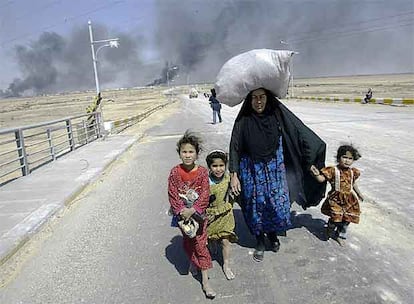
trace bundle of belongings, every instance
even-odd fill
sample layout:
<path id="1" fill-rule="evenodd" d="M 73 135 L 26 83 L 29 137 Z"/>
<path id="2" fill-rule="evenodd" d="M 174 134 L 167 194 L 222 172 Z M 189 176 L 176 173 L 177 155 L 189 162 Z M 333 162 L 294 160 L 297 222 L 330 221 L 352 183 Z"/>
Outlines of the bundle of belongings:
<path id="1" fill-rule="evenodd" d="M 188 219 L 184 219 L 180 218 L 178 221 L 178 225 L 186 235 L 190 238 L 194 238 L 196 235 L 200 225 L 200 223 L 203 224 L 206 217 L 205 214 L 201 214 L 196 212 Z M 194 189 L 189 189 L 184 193 L 180 193 L 179 195 L 183 200 L 187 208 L 191 208 L 195 202 L 199 197 L 198 193 Z"/>
<path id="2" fill-rule="evenodd" d="M 232 58 L 225 63 L 219 72 L 216 78 L 215 87 L 217 94 L 217 99 L 221 102 L 232 107 L 241 103 L 250 91 L 261 88 L 265 88 L 271 91 L 277 98 L 285 98 L 287 93 L 290 77 L 290 63 L 294 52 L 286 50 L 256 49 L 238 55 Z"/>
<path id="3" fill-rule="evenodd" d="M 178 225 L 185 234 L 190 238 L 194 238 L 199 228 L 199 224 L 198 223 L 194 218 L 191 217 L 187 220 L 182 220 L 178 221 Z"/>

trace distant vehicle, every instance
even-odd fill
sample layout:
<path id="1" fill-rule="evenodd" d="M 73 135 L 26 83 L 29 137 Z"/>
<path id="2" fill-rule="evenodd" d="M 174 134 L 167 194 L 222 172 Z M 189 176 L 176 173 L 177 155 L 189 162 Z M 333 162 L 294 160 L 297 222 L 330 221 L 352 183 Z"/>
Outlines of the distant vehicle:
<path id="1" fill-rule="evenodd" d="M 190 91 L 189 96 L 190 100 L 192 98 L 198 98 L 198 91 L 194 88 L 193 87 Z"/>

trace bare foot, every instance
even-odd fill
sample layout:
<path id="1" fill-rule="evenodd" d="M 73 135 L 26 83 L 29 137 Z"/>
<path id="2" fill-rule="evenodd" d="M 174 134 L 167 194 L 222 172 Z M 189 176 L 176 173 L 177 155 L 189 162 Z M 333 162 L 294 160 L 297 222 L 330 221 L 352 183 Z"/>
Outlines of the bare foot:
<path id="1" fill-rule="evenodd" d="M 227 280 L 232 280 L 236 277 L 235 276 L 230 267 L 226 265 L 223 265 L 223 271 Z"/>
<path id="2" fill-rule="evenodd" d="M 208 283 L 204 283 L 206 284 L 203 284 L 203 292 L 204 292 L 206 297 L 209 299 L 214 299 L 216 295 L 216 293 L 211 287 Z"/>

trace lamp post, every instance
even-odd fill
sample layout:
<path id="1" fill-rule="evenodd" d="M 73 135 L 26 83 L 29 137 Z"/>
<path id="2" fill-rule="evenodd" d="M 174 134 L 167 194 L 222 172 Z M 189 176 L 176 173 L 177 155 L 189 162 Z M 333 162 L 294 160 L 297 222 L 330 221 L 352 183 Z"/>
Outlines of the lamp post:
<path id="1" fill-rule="evenodd" d="M 174 66 L 170 68 L 168 66 L 167 69 L 167 74 L 166 72 L 167 76 L 166 74 L 167 78 L 167 83 L 168 89 L 170 85 L 169 74 L 170 72 L 174 70 L 176 70 L 179 68 L 176 66 Z"/>
<path id="2" fill-rule="evenodd" d="M 98 53 L 101 49 L 105 47 L 118 48 L 119 46 L 119 38 L 114 38 L 102 40 L 94 40 L 93 38 L 93 34 L 91 21 L 88 21 L 90 40 L 92 55 L 94 71 L 95 80 L 96 88 L 96 93 L 99 94 L 100 92 L 99 80 L 98 76 L 97 63 L 97 57 Z M 95 53 L 95 45 L 100 45 L 98 44 L 102 44 L 97 49 Z"/>
<path id="3" fill-rule="evenodd" d="M 294 91 L 293 93 L 294 88 L 293 79 L 293 61 L 291 65 L 290 64 L 290 68 L 291 76 L 290 74 L 291 79 L 290 80 L 291 84 L 291 88 L 290 97 L 294 97 Z M 282 40 L 280 40 L 280 44 L 289 46 L 290 44 Z M 293 51 L 292 55 L 295 54 L 299 54 L 299 52 L 295 52 Z"/>

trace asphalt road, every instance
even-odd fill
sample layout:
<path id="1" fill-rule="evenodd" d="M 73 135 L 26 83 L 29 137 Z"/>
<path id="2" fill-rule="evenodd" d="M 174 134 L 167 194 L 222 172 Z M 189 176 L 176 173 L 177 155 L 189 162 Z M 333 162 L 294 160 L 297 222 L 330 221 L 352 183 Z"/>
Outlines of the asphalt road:
<path id="1" fill-rule="evenodd" d="M 395 107 L 391 106 L 287 101 L 286 105 L 323 138 L 328 144 L 327 163 L 333 164 L 335 150 L 341 142 L 353 142 L 364 156 L 354 164 L 362 171 L 360 188 L 369 198 L 362 206 L 362 216 L 360 225 L 350 225 L 348 245 L 341 247 L 334 241 L 324 241 L 323 228 L 326 218 L 320 214 L 318 207 L 302 210 L 295 205 L 294 228 L 281 238 L 281 248 L 278 253 L 266 252 L 263 263 L 255 263 L 251 258 L 254 242 L 245 226 L 240 210 L 235 208 L 239 244 L 234 244 L 232 262 L 236 280 L 226 281 L 217 260 L 210 274 L 211 282 L 218 294 L 214 303 L 320 303 L 355 304 L 412 303 L 414 296 L 412 285 L 414 280 L 413 187 L 414 156 L 412 152 L 414 143 L 414 107 Z M 202 303 L 210 301 L 205 299 L 198 280 L 184 273 L 188 266 L 181 245 L 181 237 L 178 229 L 169 227 L 168 204 L 166 189 L 169 169 L 179 162 L 175 144 L 182 133 L 188 128 L 198 131 L 204 136 L 206 151 L 215 148 L 227 149 L 233 121 L 239 108 L 223 108 L 223 124 L 211 125 L 211 111 L 205 98 L 189 99 L 183 96 L 183 102 L 175 106 L 177 110 L 162 123 L 147 130 L 146 136 L 105 172 L 98 183 L 80 195 L 62 216 L 56 219 L 26 247 L 21 259 L 16 262 L 15 272 L 8 285 L 0 289 L 0 303 Z M 204 165 L 204 152 L 200 157 L 200 163 Z"/>

